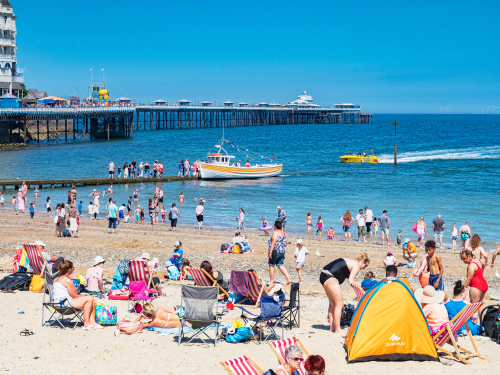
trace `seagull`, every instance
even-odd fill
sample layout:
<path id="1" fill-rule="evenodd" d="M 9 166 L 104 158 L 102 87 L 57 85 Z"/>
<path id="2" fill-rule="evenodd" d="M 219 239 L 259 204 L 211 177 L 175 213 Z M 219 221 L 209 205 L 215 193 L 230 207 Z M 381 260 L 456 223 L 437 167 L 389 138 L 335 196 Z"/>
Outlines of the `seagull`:
<path id="1" fill-rule="evenodd" d="M 500 278 L 500 273 L 499 275 L 498 271 L 496 271 L 495 276 L 496 278 Z"/>
<path id="2" fill-rule="evenodd" d="M 319 252 L 317 249 L 316 254 L 318 257 L 323 257 L 325 256 L 320 253 Z M 498 277 L 500 277 L 499 275 Z"/>

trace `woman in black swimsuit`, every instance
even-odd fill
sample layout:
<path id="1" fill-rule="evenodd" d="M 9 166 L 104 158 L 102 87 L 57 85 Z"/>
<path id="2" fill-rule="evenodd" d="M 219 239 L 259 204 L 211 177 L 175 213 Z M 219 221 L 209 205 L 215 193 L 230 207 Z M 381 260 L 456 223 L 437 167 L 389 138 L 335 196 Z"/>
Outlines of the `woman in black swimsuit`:
<path id="1" fill-rule="evenodd" d="M 344 258 L 340 258 L 330 263 L 323 268 L 320 275 L 320 282 L 325 290 L 327 296 L 329 300 L 328 316 L 330 321 L 330 332 L 345 333 L 340 326 L 341 314 L 344 304 L 341 291 L 340 286 L 347 278 L 350 285 L 355 284 L 361 287 L 359 284 L 355 283 L 355 279 L 360 270 L 366 268 L 369 264 L 370 261 L 366 253 L 361 253 L 355 260 Z"/>

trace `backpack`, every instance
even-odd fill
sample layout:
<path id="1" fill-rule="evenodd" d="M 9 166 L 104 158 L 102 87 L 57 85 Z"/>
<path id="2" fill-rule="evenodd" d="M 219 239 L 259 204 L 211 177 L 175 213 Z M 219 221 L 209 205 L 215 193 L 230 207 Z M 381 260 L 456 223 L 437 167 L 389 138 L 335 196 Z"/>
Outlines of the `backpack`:
<path id="1" fill-rule="evenodd" d="M 480 328 L 482 333 L 491 338 L 496 338 L 498 335 L 498 325 L 500 322 L 500 305 L 491 305 L 493 306 L 488 306 L 483 309 L 480 316 Z"/>
<path id="2" fill-rule="evenodd" d="M 11 290 L 28 291 L 32 280 L 33 275 L 25 273 L 17 272 L 19 273 L 12 274 L 7 276 L 0 281 L 0 290 L 4 289 L 7 290 Z"/>
<path id="3" fill-rule="evenodd" d="M 350 326 L 350 325 L 355 309 L 354 305 L 350 304 L 347 304 L 342 308 L 340 325 L 343 326 Z"/>

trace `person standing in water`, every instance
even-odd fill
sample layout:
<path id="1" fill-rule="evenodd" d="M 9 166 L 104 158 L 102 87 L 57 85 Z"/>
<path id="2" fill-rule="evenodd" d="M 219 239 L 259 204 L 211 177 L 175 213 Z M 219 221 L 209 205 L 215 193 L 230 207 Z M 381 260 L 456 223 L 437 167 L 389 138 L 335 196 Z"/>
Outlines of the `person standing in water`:
<path id="1" fill-rule="evenodd" d="M 355 282 L 355 279 L 360 270 L 365 269 L 370 263 L 369 256 L 365 253 L 361 253 L 356 259 L 340 258 L 328 264 L 322 269 L 319 280 L 325 291 L 329 301 L 328 314 L 330 322 L 330 332 L 345 334 L 340 325 L 342 310 L 344 303 L 340 286 L 347 278 L 350 285 L 356 285 L 361 288 L 361 285 Z"/>
<path id="2" fill-rule="evenodd" d="M 242 207 L 241 209 L 240 207 L 238 221 L 239 221 L 238 225 L 238 229 L 240 230 L 244 230 L 245 229 L 244 226 L 245 213 Z"/>
<path id="3" fill-rule="evenodd" d="M 462 241 L 462 250 L 464 250 L 468 247 L 469 243 L 469 241 L 472 236 L 470 228 L 469 223 L 467 220 L 464 225 L 459 228 L 459 234 Z"/>
<path id="4" fill-rule="evenodd" d="M 313 226 L 313 220 L 310 212 L 308 212 L 305 221 L 303 222 L 307 225 L 308 231 L 312 230 Z"/>
<path id="5" fill-rule="evenodd" d="M 200 200 L 199 204 L 196 208 L 195 213 L 196 211 L 197 220 L 199 229 L 202 229 L 203 222 L 204 218 L 204 214 L 203 216 L 204 210 L 203 201 Z"/>

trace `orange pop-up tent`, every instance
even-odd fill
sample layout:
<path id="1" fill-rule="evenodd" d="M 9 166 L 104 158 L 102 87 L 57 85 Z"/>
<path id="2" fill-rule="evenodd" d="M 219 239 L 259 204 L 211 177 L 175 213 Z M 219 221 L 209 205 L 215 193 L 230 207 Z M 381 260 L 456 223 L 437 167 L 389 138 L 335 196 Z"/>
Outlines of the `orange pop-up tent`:
<path id="1" fill-rule="evenodd" d="M 351 321 L 351 325 L 344 344 L 346 350 L 349 363 L 377 360 L 396 361 L 402 360 L 431 361 L 440 361 L 424 314 L 410 289 L 408 282 L 405 278 L 404 280 L 396 280 L 389 283 L 381 282 L 368 291 L 360 301 Z"/>

